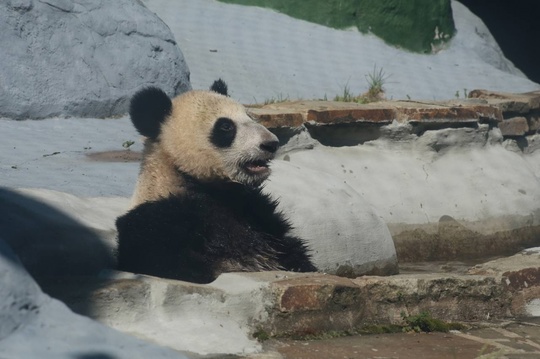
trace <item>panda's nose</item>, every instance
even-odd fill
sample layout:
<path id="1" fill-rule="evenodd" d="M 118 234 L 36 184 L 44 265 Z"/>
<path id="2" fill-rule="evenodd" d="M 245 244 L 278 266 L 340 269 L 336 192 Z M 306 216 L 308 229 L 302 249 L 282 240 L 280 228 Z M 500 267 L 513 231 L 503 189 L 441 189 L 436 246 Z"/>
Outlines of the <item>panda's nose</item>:
<path id="1" fill-rule="evenodd" d="M 279 146 L 279 142 L 275 140 L 271 140 L 273 141 L 266 141 L 260 144 L 260 148 L 265 151 L 272 153 L 275 153 L 277 150 Z"/>

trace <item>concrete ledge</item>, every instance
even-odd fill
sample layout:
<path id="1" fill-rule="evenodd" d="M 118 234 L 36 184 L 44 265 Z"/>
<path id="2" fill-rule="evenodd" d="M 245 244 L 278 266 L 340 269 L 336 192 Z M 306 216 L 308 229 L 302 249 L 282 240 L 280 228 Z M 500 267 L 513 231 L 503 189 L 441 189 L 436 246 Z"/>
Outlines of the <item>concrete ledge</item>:
<path id="1" fill-rule="evenodd" d="M 249 108 L 252 115 L 263 125 L 276 131 L 301 127 L 353 125 L 357 128 L 373 131 L 372 125 L 380 126 L 387 125 L 395 121 L 399 123 L 408 123 L 414 126 L 418 126 L 420 132 L 430 129 L 465 127 L 476 127 L 480 124 L 488 123 L 494 127 L 499 127 L 504 137 L 523 142 L 525 137 L 537 133 L 540 129 L 540 91 L 516 94 L 495 92 L 484 90 L 474 90 L 469 93 L 469 98 L 462 100 L 438 101 L 382 101 L 365 104 L 350 102 L 322 101 L 304 101 L 284 102 Z"/>
<path id="2" fill-rule="evenodd" d="M 472 267 L 466 274 L 449 273 L 407 274 L 385 277 L 368 276 L 351 279 L 322 274 L 303 274 L 282 272 L 236 273 L 225 274 L 209 285 L 200 285 L 126 273 L 106 272 L 100 278 L 101 284 L 84 282 L 79 280 L 59 282 L 58 278 L 44 289 L 68 303 L 71 308 L 117 329 L 178 350 L 187 350 L 209 355 L 219 347 L 221 353 L 254 353 L 262 348 L 253 338 L 254 332 L 263 331 L 274 336 L 301 335 L 358 328 L 370 324 L 401 324 L 402 314 L 413 315 L 427 310 L 436 318 L 448 321 L 476 321 L 487 322 L 507 319 L 540 316 L 540 249 L 536 248 L 516 255 Z"/>
<path id="3" fill-rule="evenodd" d="M 482 101 L 475 100 L 447 101 L 422 102 L 416 101 L 383 101 L 366 104 L 360 104 L 352 102 L 320 101 L 301 101 L 277 103 L 249 109 L 252 114 L 260 123 L 269 128 L 296 127 L 308 122 L 313 125 L 335 125 L 347 123 L 391 124 L 395 119 L 399 122 L 432 122 L 445 123 L 498 122 L 502 121 L 502 113 L 499 108 L 486 104 Z"/>

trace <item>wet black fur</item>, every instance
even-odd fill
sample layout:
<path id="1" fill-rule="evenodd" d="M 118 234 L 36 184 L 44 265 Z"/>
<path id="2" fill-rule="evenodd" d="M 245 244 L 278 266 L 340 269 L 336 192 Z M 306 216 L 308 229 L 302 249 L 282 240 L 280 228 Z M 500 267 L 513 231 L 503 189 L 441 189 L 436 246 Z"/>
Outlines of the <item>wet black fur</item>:
<path id="1" fill-rule="evenodd" d="M 133 97 L 130 104 L 129 114 L 134 125 L 137 130 L 141 135 L 154 139 L 159 135 L 161 125 L 167 117 L 171 114 L 172 108 L 172 101 L 165 92 L 158 88 L 154 87 L 148 87 L 137 92 Z"/>
<path id="2" fill-rule="evenodd" d="M 277 268 L 290 271 L 307 272 L 316 270 L 310 259 L 307 249 L 302 240 L 288 234 L 291 228 L 281 213 L 276 211 L 277 203 L 261 192 L 261 188 L 250 188 L 237 183 L 203 184 L 193 178 L 189 178 L 186 196 L 175 196 L 142 204 L 117 219 L 118 239 L 117 259 L 120 270 L 200 283 L 212 282 L 222 272 L 220 264 L 230 262 L 239 263 L 246 271 L 261 270 L 256 268 L 257 261 L 261 261 L 268 269 Z"/>

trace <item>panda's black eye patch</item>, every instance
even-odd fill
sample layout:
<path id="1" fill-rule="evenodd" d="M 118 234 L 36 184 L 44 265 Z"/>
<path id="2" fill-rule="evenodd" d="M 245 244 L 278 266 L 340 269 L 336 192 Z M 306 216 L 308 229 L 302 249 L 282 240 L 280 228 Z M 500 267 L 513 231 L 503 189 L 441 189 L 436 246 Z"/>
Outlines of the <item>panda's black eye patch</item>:
<path id="1" fill-rule="evenodd" d="M 210 136 L 210 140 L 216 147 L 223 148 L 230 147 L 234 141 L 236 134 L 236 125 L 232 120 L 228 118 L 223 117 L 216 120 L 213 127 L 212 132 Z"/>

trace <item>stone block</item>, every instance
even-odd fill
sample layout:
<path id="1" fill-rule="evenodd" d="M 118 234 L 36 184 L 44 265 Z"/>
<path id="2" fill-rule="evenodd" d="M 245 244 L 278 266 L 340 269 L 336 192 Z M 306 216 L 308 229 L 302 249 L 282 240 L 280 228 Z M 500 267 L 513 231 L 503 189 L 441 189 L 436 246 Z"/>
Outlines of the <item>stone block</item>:
<path id="1" fill-rule="evenodd" d="M 493 122 L 497 122 L 502 120 L 501 113 L 494 107 L 478 105 L 460 105 L 438 106 L 435 104 L 429 107 L 413 107 L 401 108 L 399 112 L 401 113 L 400 119 L 403 121 L 406 120 L 410 122 L 432 122 L 434 121 L 447 124 L 454 123 Z"/>
<path id="2" fill-rule="evenodd" d="M 303 114 L 299 111 L 289 111 L 285 110 L 273 109 L 250 108 L 249 112 L 256 120 L 258 122 L 264 126 L 271 129 L 286 127 L 291 128 L 300 127 L 305 121 Z"/>
<path id="3" fill-rule="evenodd" d="M 388 277 L 361 277 L 353 281 L 362 288 L 368 297 L 364 310 L 364 322 L 369 323 L 401 323 L 401 313 L 412 315 L 425 311 L 430 312 L 436 318 L 448 321 L 484 320 L 490 316 L 501 318 L 509 315 L 509 303 L 506 292 L 500 287 L 500 282 L 494 278 L 481 276 L 458 276 L 450 274 L 416 274 Z"/>
<path id="4" fill-rule="evenodd" d="M 288 279 L 277 281 L 273 283 L 273 289 L 277 294 L 278 301 L 277 303 L 279 311 L 285 313 L 304 311 L 325 310 L 334 310 L 335 305 L 349 306 L 354 305 L 357 301 L 359 292 L 357 287 L 350 279 L 327 275 L 316 275 L 314 276 Z"/>
<path id="5" fill-rule="evenodd" d="M 469 98 L 485 99 L 488 105 L 496 106 L 504 113 L 525 114 L 531 111 L 540 109 L 540 91 L 536 91 L 516 94 L 490 91 L 486 90 L 474 90 L 469 93 Z"/>
<path id="6" fill-rule="evenodd" d="M 271 104 L 256 108 L 252 108 L 251 112 L 258 121 L 268 128 L 297 127 L 308 121 L 312 125 L 331 125 L 354 124 L 361 126 L 368 124 L 386 125 L 392 123 L 395 119 L 399 122 L 426 123 L 426 124 L 435 123 L 442 125 L 469 124 L 502 121 L 501 111 L 496 107 L 469 101 L 422 102 L 406 101 L 383 101 L 365 104 L 350 102 L 328 101 L 297 101 Z"/>
<path id="7" fill-rule="evenodd" d="M 538 132 L 540 129 L 540 111 L 532 111 L 527 118 L 528 125 L 529 127 L 529 131 L 534 132 Z"/>
<path id="8" fill-rule="evenodd" d="M 394 109 L 390 108 L 352 108 L 350 109 L 334 109 L 322 111 L 310 110 L 308 112 L 307 120 L 316 124 L 324 125 L 329 124 L 336 124 L 362 122 L 369 123 L 390 124 L 396 117 L 396 113 Z"/>
<path id="9" fill-rule="evenodd" d="M 126 113 L 131 96 L 142 87 L 151 85 L 158 86 L 170 95 L 176 95 L 190 89 L 189 70 L 170 30 L 159 18 L 139 1 L 123 0 L 106 2 L 95 0 L 87 0 L 82 2 L 21 0 L 0 2 L 0 43 L 9 45 L 9 51 L 0 52 L 2 67 L 0 74 L 0 116 L 18 119 L 39 119 L 57 116 L 96 117 L 108 117 Z"/>
<path id="10" fill-rule="evenodd" d="M 363 317 L 363 307 L 365 300 L 365 293 L 349 279 L 322 274 L 318 274 L 313 276 L 274 281 L 270 284 L 276 305 L 276 310 L 271 312 L 269 320 L 261 324 L 274 335 L 301 335 L 321 333 L 333 330 L 344 330 L 351 329 L 360 325 Z"/>
<path id="11" fill-rule="evenodd" d="M 528 120 L 524 117 L 511 117 L 513 118 L 506 119 L 499 123 L 499 127 L 503 136 L 523 136 L 529 132 Z"/>

